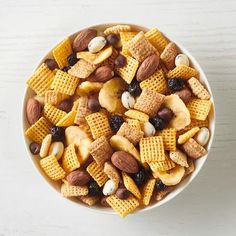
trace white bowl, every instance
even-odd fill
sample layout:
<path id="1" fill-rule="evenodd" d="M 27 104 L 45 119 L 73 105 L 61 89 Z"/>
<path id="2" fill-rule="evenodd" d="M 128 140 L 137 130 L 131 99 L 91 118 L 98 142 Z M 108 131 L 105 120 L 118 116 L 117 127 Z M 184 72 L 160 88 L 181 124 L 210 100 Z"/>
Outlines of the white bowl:
<path id="1" fill-rule="evenodd" d="M 209 154 L 213 139 L 214 135 L 215 125 L 215 109 L 213 95 L 209 84 L 206 76 L 199 64 L 191 54 L 181 45 L 173 40 L 170 41 L 174 41 L 179 48 L 182 53 L 186 54 L 190 60 L 191 66 L 195 68 L 200 74 L 200 80 L 205 86 L 211 94 L 211 100 L 213 105 L 209 115 L 209 127 L 211 135 L 208 143 L 206 147 L 208 154 L 195 161 L 195 168 L 194 172 L 187 177 L 179 184 L 177 188 L 167 195 L 164 199 L 159 202 L 153 204 L 144 208 L 140 208 L 138 211 L 137 209 L 135 213 L 149 210 L 160 206 L 166 203 L 172 199 L 185 189 L 193 180 L 197 175 L 203 166 Z M 39 165 L 39 158 L 32 155 L 29 149 L 29 145 L 31 141 L 25 136 L 24 132 L 29 126 L 26 118 L 25 111 L 27 101 L 34 93 L 30 88 L 26 88 L 25 95 L 23 103 L 22 120 L 23 128 L 23 134 L 27 151 L 33 163 L 37 170 L 48 184 L 60 194 L 60 184 L 53 181 L 49 179 L 41 169 Z M 75 199 L 67 199 L 71 202 L 77 204 L 77 206 L 81 206 L 86 207 L 90 209 L 93 209 L 99 212 L 112 214 L 115 212 L 109 208 L 96 207 L 96 206 L 92 207 L 88 207 L 87 205 L 81 203 Z M 89 27 L 94 28 L 101 31 L 110 26 L 115 25 L 118 23 L 114 23 L 110 24 L 102 24 Z M 148 28 L 138 25 L 128 24 L 134 29 L 138 30 L 147 31 Z M 46 55 L 40 62 L 38 66 L 47 58 L 52 58 L 52 51 L 49 51 Z M 77 32 L 69 36 L 72 40 L 76 36 L 78 32 Z M 59 198 L 61 196 L 58 194 Z"/>

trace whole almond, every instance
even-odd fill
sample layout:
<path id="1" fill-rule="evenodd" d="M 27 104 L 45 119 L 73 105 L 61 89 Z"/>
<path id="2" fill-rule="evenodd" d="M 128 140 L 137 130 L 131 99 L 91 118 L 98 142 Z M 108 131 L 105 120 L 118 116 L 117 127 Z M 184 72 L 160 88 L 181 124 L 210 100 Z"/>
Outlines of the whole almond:
<path id="1" fill-rule="evenodd" d="M 157 70 L 160 60 L 159 55 L 152 55 L 148 57 L 143 61 L 138 70 L 137 73 L 136 77 L 138 81 L 142 81 L 146 79 L 150 76 Z"/>
<path id="2" fill-rule="evenodd" d="M 95 29 L 87 28 L 89 29 L 85 29 L 78 33 L 78 34 L 74 40 L 72 45 L 75 52 L 77 52 L 85 50 L 88 46 L 89 42 L 97 35 L 97 31 Z"/>
<path id="3" fill-rule="evenodd" d="M 31 98 L 27 101 L 26 112 L 26 116 L 28 121 L 30 125 L 34 124 L 41 116 L 42 110 L 42 106 L 36 99 L 32 98 Z"/>
<path id="4" fill-rule="evenodd" d="M 90 178 L 89 174 L 85 171 L 81 170 L 75 170 L 68 174 L 66 178 L 69 183 L 70 184 L 76 186 L 81 186 L 85 185 L 89 182 Z"/>
<path id="5" fill-rule="evenodd" d="M 109 80 L 113 77 L 114 74 L 112 70 L 109 66 L 105 65 L 107 66 L 102 66 L 96 69 L 96 71 L 87 78 L 87 81 L 94 82 L 105 82 Z"/>
<path id="6" fill-rule="evenodd" d="M 111 161 L 114 166 L 118 168 L 118 169 L 127 173 L 137 173 L 139 168 L 138 165 L 137 161 L 128 153 L 124 151 L 118 151 L 112 154 Z"/>

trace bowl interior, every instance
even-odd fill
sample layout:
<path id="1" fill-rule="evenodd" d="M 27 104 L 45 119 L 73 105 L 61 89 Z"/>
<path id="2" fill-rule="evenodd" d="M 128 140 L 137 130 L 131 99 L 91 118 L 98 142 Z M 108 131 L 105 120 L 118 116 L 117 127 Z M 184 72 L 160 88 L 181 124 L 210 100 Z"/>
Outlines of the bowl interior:
<path id="1" fill-rule="evenodd" d="M 205 86 L 211 94 L 211 100 L 213 105 L 211 110 L 209 114 L 209 127 L 211 134 L 209 141 L 206 147 L 208 154 L 195 161 L 195 171 L 187 177 L 179 184 L 177 188 L 170 193 L 161 201 L 153 204 L 144 208 L 140 208 L 139 212 L 148 210 L 159 206 L 167 202 L 176 196 L 187 187 L 187 186 L 196 176 L 199 172 L 205 162 L 210 150 L 212 143 L 214 134 L 215 124 L 215 115 L 213 95 L 209 84 L 207 80 L 206 76 L 198 63 L 190 53 L 182 46 L 179 43 L 175 42 L 178 47 L 179 47 L 180 51 L 188 56 L 192 67 L 199 71 L 200 75 L 200 80 Z M 36 168 L 49 185 L 53 188 L 60 193 L 60 183 L 55 182 L 49 179 L 41 169 L 39 163 L 40 158 L 37 156 L 33 156 L 30 152 L 28 147 L 31 141 L 25 136 L 24 132 L 29 126 L 27 121 L 25 112 L 26 104 L 27 100 L 35 94 L 31 88 L 27 87 L 25 92 L 25 96 L 24 98 L 22 116 L 23 134 L 27 151 Z M 81 206 L 86 207 L 90 209 L 95 209 L 101 212 L 108 213 L 114 213 L 114 211 L 109 208 L 104 208 L 93 206 L 95 207 L 89 207 L 86 205 L 81 203 L 75 199 L 67 199 L 74 203 Z M 114 23 L 110 24 L 103 24 L 99 25 L 91 26 L 92 28 L 96 28 L 97 30 L 102 32 L 106 28 L 110 26 L 118 24 L 119 23 Z M 138 25 L 130 24 L 134 30 L 141 31 L 148 31 L 148 28 Z M 42 59 L 37 67 L 39 67 L 43 61 L 47 58 L 53 58 L 51 49 Z M 78 32 L 70 35 L 70 39 L 73 40 Z"/>

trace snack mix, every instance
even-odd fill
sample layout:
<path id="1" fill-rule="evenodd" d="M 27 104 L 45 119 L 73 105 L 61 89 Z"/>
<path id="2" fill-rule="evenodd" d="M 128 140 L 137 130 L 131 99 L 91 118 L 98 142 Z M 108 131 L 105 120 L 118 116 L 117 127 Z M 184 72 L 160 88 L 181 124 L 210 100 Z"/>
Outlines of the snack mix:
<path id="1" fill-rule="evenodd" d="M 210 135 L 208 124 L 208 117 L 211 107 L 210 94 L 200 80 L 198 71 L 192 67 L 188 57 L 182 53 L 174 42 L 169 42 L 158 29 L 154 28 L 146 32 L 138 32 L 129 25 L 116 25 L 100 31 L 90 28 L 82 30 L 74 37 L 68 37 L 56 46 L 52 51 L 52 56 L 44 61 L 27 81 L 27 85 L 36 93 L 28 100 L 26 106 L 26 116 L 29 124 L 24 133 L 30 141 L 29 149 L 38 161 L 40 167 L 50 180 L 57 181 L 61 188 L 61 193 L 63 197 L 74 199 L 90 206 L 110 207 L 123 217 L 136 210 L 162 200 L 169 193 L 177 187 L 180 182 L 194 170 L 194 161 L 207 154 L 206 148 Z"/>

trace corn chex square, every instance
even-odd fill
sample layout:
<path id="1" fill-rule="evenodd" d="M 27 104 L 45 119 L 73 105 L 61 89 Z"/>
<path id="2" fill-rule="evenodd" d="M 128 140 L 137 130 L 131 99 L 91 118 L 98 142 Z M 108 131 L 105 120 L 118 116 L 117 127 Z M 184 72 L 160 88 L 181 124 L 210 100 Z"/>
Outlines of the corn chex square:
<path id="1" fill-rule="evenodd" d="M 44 113 L 45 118 L 47 118 L 51 123 L 56 124 L 63 118 L 67 115 L 67 113 L 63 111 L 48 103 L 46 103 L 44 107 L 43 113 Z"/>
<path id="2" fill-rule="evenodd" d="M 160 53 L 164 50 L 168 43 L 168 41 L 158 29 L 154 28 L 150 29 L 147 33 L 146 31 L 145 36 L 148 40 L 158 51 Z"/>
<path id="3" fill-rule="evenodd" d="M 113 208 L 113 210 L 117 212 L 122 218 L 127 216 L 128 214 L 133 212 L 139 205 L 139 201 L 133 196 L 131 196 L 127 199 L 123 200 L 119 199 L 116 195 L 110 195 L 106 200 L 109 205 Z"/>
<path id="4" fill-rule="evenodd" d="M 76 111 L 72 110 L 70 112 L 66 114 L 63 118 L 60 119 L 56 125 L 56 126 L 65 127 L 72 126 L 74 124 L 74 120 L 76 115 Z"/>
<path id="5" fill-rule="evenodd" d="M 142 163 L 148 162 L 152 162 L 165 160 L 165 153 L 164 149 L 163 138 L 160 136 L 153 136 L 155 137 L 150 137 L 142 138 L 140 141 L 140 154 Z"/>
<path id="6" fill-rule="evenodd" d="M 50 155 L 50 156 L 44 158 L 40 160 L 40 165 L 41 167 L 49 178 L 56 181 L 64 178 L 66 174 L 65 172 L 59 164 L 55 156 L 54 155 Z"/>
<path id="7" fill-rule="evenodd" d="M 85 117 L 86 120 L 90 128 L 93 138 L 96 139 L 102 136 L 109 137 L 112 133 L 112 131 L 109 124 L 109 121 L 106 115 L 100 112 L 95 112 L 97 113 L 93 113 Z"/>
<path id="8" fill-rule="evenodd" d="M 192 99 L 187 105 L 188 111 L 189 109 L 191 119 L 203 120 L 207 120 L 206 119 L 210 111 L 211 107 L 212 104 L 210 100 Z"/>
<path id="9" fill-rule="evenodd" d="M 64 72 L 60 70 L 57 70 L 56 74 L 53 80 L 51 87 L 51 89 L 55 89 L 54 90 L 59 92 L 63 94 L 72 95 L 74 94 L 76 89 L 79 82 L 79 78 L 73 76 L 68 74 L 69 73 Z"/>
<path id="10" fill-rule="evenodd" d="M 77 153 L 76 152 L 76 148 L 74 143 L 73 143 L 69 145 L 69 146 L 65 148 L 62 160 L 62 165 L 64 170 L 68 173 L 73 171 L 80 167 L 80 164 Z"/>
<path id="11" fill-rule="evenodd" d="M 122 172 L 123 182 L 125 186 L 125 188 L 131 192 L 136 198 L 141 199 L 141 194 L 139 189 L 133 179 L 128 175 L 124 172 Z"/>
<path id="12" fill-rule="evenodd" d="M 145 80 L 140 83 L 140 86 L 142 90 L 146 88 L 157 92 L 163 94 L 165 94 L 166 93 L 168 89 L 167 86 L 167 82 L 166 80 L 162 69 L 159 69 L 152 75 Z"/>
<path id="13" fill-rule="evenodd" d="M 63 197 L 71 197 L 84 196 L 88 194 L 88 187 L 86 186 L 74 186 L 64 183 L 61 186 L 61 193 Z"/>
<path id="14" fill-rule="evenodd" d="M 132 39 L 137 33 L 138 32 L 121 32 L 120 35 L 120 39 L 122 46 L 122 54 L 124 55 L 131 56 L 131 54 L 130 54 L 126 45 L 126 43 Z"/>
<path id="15" fill-rule="evenodd" d="M 154 179 L 149 179 L 145 185 L 144 186 L 142 192 L 142 202 L 145 206 L 149 205 L 154 189 L 156 180 Z"/>
<path id="16" fill-rule="evenodd" d="M 126 45 L 128 50 L 135 59 L 139 62 L 141 62 L 146 58 L 151 55 L 156 53 L 157 50 L 156 49 L 146 38 L 144 34 L 145 33 L 141 31 L 129 41 Z"/>
<path id="17" fill-rule="evenodd" d="M 42 96 L 44 96 L 47 90 L 49 90 L 51 86 L 54 77 L 54 73 L 49 69 L 45 63 L 43 63 L 34 73 L 29 79 L 27 82 L 28 86 L 35 91 L 37 95 Z"/>
<path id="18" fill-rule="evenodd" d="M 46 135 L 49 134 L 51 125 L 44 117 L 41 117 L 36 123 L 31 126 L 26 130 L 25 135 L 31 139 L 39 144 L 41 144 Z"/>
<path id="19" fill-rule="evenodd" d="M 72 49 L 71 45 L 70 40 L 71 39 L 67 38 L 66 39 L 59 43 L 53 50 L 53 54 L 54 58 L 56 61 L 60 69 L 61 69 L 67 65 L 67 60 L 68 56 L 72 54 Z"/>
<path id="20" fill-rule="evenodd" d="M 131 83 L 135 75 L 139 65 L 139 62 L 133 58 L 129 56 L 127 56 L 123 55 L 126 57 L 126 64 L 125 66 L 121 68 L 117 68 L 116 71 L 119 76 L 125 81 L 129 84 Z"/>
<path id="21" fill-rule="evenodd" d="M 165 129 L 164 129 L 160 132 L 160 136 L 162 136 L 164 145 L 164 149 L 170 151 L 175 151 L 176 149 L 176 129 L 172 128 L 167 128 Z"/>
<path id="22" fill-rule="evenodd" d="M 155 91 L 145 88 L 142 92 L 140 96 L 138 98 L 135 104 L 134 108 L 147 114 L 152 117 L 153 116 L 155 116 L 161 106 L 164 101 L 165 96 L 162 94 L 158 93 Z"/>
<path id="23" fill-rule="evenodd" d="M 176 67 L 172 70 L 171 70 L 167 73 L 167 77 L 168 79 L 177 78 L 182 78 L 186 80 L 191 79 L 189 78 L 194 77 L 198 78 L 199 76 L 199 72 L 193 68 L 189 67 L 185 65 L 181 65 Z"/>
<path id="24" fill-rule="evenodd" d="M 103 166 L 98 165 L 94 160 L 86 169 L 87 171 L 90 175 L 97 183 L 100 187 L 104 185 L 108 179 L 108 176 L 105 174 L 103 170 Z"/>
<path id="25" fill-rule="evenodd" d="M 86 96 L 81 96 L 83 97 L 79 97 L 77 101 L 78 101 L 77 111 L 74 121 L 74 123 L 80 125 L 85 123 L 86 122 L 85 117 L 91 113 L 88 107 L 88 97 Z"/>

